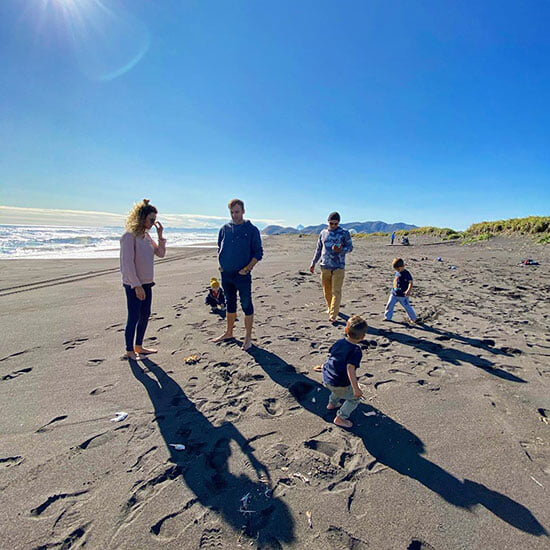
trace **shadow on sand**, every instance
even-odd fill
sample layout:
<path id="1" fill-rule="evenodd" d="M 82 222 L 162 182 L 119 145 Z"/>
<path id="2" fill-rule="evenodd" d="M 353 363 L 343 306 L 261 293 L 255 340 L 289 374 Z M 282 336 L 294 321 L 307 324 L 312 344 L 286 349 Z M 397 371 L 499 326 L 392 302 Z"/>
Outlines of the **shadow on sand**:
<path id="1" fill-rule="evenodd" d="M 370 405 L 360 404 L 353 414 L 352 418 L 355 424 L 351 432 L 361 439 L 366 450 L 380 462 L 403 475 L 416 480 L 451 504 L 466 509 L 470 509 L 480 504 L 504 521 L 518 529 L 536 536 L 549 534 L 529 510 L 517 502 L 474 481 L 457 479 L 440 467 L 423 457 L 424 445 L 419 438 L 402 426 Z M 334 418 L 334 411 L 327 411 L 325 406 L 328 401 L 328 391 L 319 383 L 297 372 L 295 368 L 275 354 L 260 348 L 254 347 L 248 352 L 272 380 L 289 391 L 300 405 L 310 412 L 329 422 Z M 365 418 L 364 413 L 374 411 L 378 414 L 374 417 Z"/>
<path id="2" fill-rule="evenodd" d="M 237 532 L 243 532 L 248 536 L 257 539 L 260 543 L 278 547 L 278 543 L 288 543 L 294 541 L 294 522 L 285 503 L 271 495 L 270 476 L 265 466 L 256 459 L 249 441 L 229 422 L 216 427 L 200 412 L 178 384 L 157 364 L 146 357 L 143 361 L 144 370 L 136 361 L 130 361 L 131 370 L 136 379 L 145 387 L 154 407 L 155 418 L 170 455 L 171 462 L 175 465 L 170 475 L 175 478 L 180 476 L 202 505 L 214 511 Z M 245 456 L 258 479 L 254 480 L 242 474 L 237 476 L 228 470 L 228 459 L 231 454 L 230 441 L 235 442 Z M 169 445 L 182 442 L 187 446 L 184 452 L 176 451 Z M 155 525 L 152 530 L 160 530 L 161 525 Z M 243 507 L 242 498 L 249 494 Z M 262 475 L 265 481 L 259 481 Z"/>
<path id="3" fill-rule="evenodd" d="M 506 380 L 519 383 L 527 383 L 525 380 L 495 366 L 493 362 L 470 353 L 445 347 L 438 343 L 425 340 L 416 337 L 412 335 L 380 328 L 369 327 L 368 334 L 385 337 L 389 340 L 398 342 L 402 344 L 414 347 L 425 352 L 437 355 L 442 361 L 456 365 L 463 363 L 468 363 L 492 375 L 500 378 Z M 423 326 L 424 330 L 430 330 L 430 327 Z M 432 332 L 438 332 L 437 329 L 431 329 Z M 492 349 L 492 354 L 496 351 Z"/>

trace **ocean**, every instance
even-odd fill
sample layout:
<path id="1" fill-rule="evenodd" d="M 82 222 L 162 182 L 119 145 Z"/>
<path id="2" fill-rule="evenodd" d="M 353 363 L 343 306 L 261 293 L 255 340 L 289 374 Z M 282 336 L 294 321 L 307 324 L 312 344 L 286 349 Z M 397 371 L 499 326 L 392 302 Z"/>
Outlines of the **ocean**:
<path id="1" fill-rule="evenodd" d="M 114 258 L 119 256 L 119 240 L 124 231 L 123 227 L 80 227 L 5 225 L 0 225 L 0 259 L 46 259 L 63 258 L 67 259 L 86 258 Z M 181 247 L 193 245 L 214 246 L 217 239 L 218 229 L 200 229 L 172 228 L 166 227 L 164 231 L 168 247 Z M 156 239 L 156 230 L 152 229 L 151 235 Z"/>

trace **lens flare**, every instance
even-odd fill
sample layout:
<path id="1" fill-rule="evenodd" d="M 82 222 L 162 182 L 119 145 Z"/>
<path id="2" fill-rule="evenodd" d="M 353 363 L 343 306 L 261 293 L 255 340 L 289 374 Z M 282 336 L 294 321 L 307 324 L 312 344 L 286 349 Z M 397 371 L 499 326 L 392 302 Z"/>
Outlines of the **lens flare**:
<path id="1" fill-rule="evenodd" d="M 62 17 L 56 19 L 61 22 L 68 37 L 78 66 L 83 73 L 92 80 L 107 81 L 120 77 L 135 67 L 148 51 L 150 44 L 150 36 L 147 28 L 139 19 L 119 6 L 108 6 L 101 0 L 42 0 L 44 10 L 54 10 Z"/>

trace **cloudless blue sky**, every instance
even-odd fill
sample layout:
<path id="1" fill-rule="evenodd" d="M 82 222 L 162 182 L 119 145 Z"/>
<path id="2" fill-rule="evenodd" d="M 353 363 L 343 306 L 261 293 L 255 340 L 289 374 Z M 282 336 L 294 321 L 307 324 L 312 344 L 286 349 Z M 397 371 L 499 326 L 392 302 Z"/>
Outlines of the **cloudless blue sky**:
<path id="1" fill-rule="evenodd" d="M 133 201 L 148 196 L 161 212 L 225 216 L 227 200 L 236 196 L 245 200 L 249 217 L 282 220 L 289 225 L 322 223 L 330 210 L 340 210 L 344 221 L 378 220 L 464 228 L 477 221 L 550 213 L 550 4 L 547 0 L 466 2 L 448 0 L 404 1 L 125 0 L 1 0 L 0 5 L 0 205 L 125 213 Z"/>

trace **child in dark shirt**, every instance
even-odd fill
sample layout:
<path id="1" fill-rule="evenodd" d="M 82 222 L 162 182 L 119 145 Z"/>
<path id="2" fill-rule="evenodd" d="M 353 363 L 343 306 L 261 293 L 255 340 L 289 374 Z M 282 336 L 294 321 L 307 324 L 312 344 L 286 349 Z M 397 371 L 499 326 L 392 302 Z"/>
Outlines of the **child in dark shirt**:
<path id="1" fill-rule="evenodd" d="M 405 269 L 404 261 L 400 258 L 395 258 L 392 263 L 392 266 L 395 271 L 393 286 L 385 309 L 384 320 L 391 321 L 392 319 L 394 308 L 397 302 L 401 303 L 405 310 L 411 322 L 416 323 L 420 322 L 414 310 L 410 304 L 408 297 L 413 286 L 413 278 L 409 271 Z"/>
<path id="2" fill-rule="evenodd" d="M 333 423 L 341 427 L 349 428 L 354 425 L 348 418 L 358 405 L 363 394 L 357 382 L 356 369 L 359 368 L 363 352 L 357 344 L 363 340 L 368 327 L 367 323 L 360 316 L 352 316 L 348 321 L 345 329 L 346 337 L 335 342 L 330 349 L 328 358 L 322 368 L 324 386 L 331 391 L 327 408 L 328 410 L 339 409 Z M 340 407 L 340 400 L 345 399 L 344 403 Z"/>
<path id="3" fill-rule="evenodd" d="M 222 310 L 225 310 L 225 297 L 223 291 L 220 287 L 220 283 L 216 278 L 212 277 L 210 284 L 210 288 L 206 297 L 205 298 L 205 304 L 210 306 L 214 312 L 219 308 Z"/>

